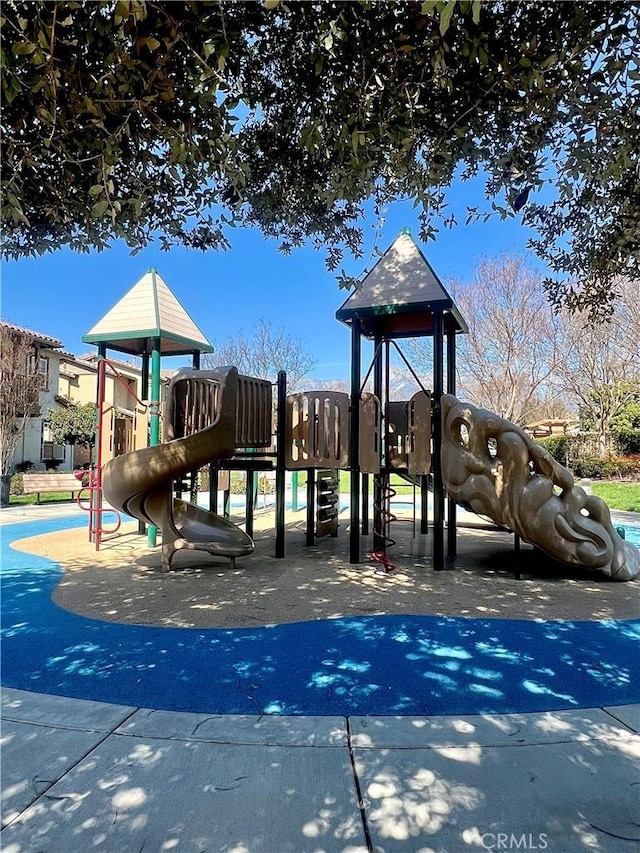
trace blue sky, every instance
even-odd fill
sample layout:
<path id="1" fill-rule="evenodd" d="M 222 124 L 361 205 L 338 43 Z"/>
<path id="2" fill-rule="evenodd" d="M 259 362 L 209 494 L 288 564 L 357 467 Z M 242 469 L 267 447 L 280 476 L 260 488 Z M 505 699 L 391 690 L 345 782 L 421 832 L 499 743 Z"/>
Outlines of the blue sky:
<path id="1" fill-rule="evenodd" d="M 164 253 L 155 244 L 133 256 L 122 242 L 101 253 L 78 254 L 65 249 L 37 258 L 2 262 L 2 319 L 60 339 L 66 351 L 80 354 L 94 349 L 82 343 L 82 336 L 130 289 L 149 268 L 154 265 L 182 305 L 214 345 L 240 332 L 250 336 L 261 318 L 275 327 L 284 327 L 292 336 L 302 338 L 317 364 L 310 376 L 319 379 L 346 379 L 349 375 L 350 332 L 335 319 L 335 313 L 348 294 L 338 288 L 335 275 L 326 271 L 323 253 L 304 246 L 286 257 L 277 251 L 277 242 L 264 239 L 258 230 L 232 229 L 232 250 L 222 252 L 175 249 Z M 441 230 L 436 241 L 419 245 L 444 284 L 454 275 L 464 281 L 471 278 L 474 261 L 484 254 L 524 251 L 529 232 L 516 220 L 501 222 L 497 220 L 485 224 L 459 225 L 450 230 Z M 388 207 L 378 246 L 384 252 L 405 226 L 418 241 L 418 226 L 411 203 L 397 203 Z M 465 205 L 483 203 L 480 181 L 454 184 L 449 200 L 459 222 L 464 223 Z M 369 257 L 374 235 L 373 218 L 365 224 L 366 256 L 360 261 L 345 257 L 344 268 L 351 275 L 360 276 Z"/>

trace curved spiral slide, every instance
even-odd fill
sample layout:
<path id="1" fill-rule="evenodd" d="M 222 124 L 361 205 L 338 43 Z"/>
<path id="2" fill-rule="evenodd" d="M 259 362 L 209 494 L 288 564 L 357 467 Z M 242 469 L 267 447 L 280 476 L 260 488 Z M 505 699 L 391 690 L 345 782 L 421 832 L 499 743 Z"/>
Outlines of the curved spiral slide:
<path id="1" fill-rule="evenodd" d="M 215 460 L 232 456 L 235 449 L 237 385 L 237 368 L 225 368 L 214 371 L 182 371 L 198 376 L 198 382 L 208 384 L 217 395 L 216 412 L 211 424 L 191 435 L 121 455 L 106 463 L 102 472 L 103 495 L 113 507 L 160 529 L 162 534 L 162 570 L 169 571 L 174 554 L 181 549 L 203 550 L 215 556 L 223 556 L 232 559 L 248 555 L 254 550 L 253 540 L 240 528 L 215 513 L 173 497 L 173 481 Z"/>

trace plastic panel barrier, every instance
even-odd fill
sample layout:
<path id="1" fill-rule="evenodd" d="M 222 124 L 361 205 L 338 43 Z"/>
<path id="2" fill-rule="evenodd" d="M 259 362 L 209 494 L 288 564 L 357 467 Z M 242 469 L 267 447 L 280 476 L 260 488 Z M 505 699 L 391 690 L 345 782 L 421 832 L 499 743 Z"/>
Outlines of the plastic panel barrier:
<path id="1" fill-rule="evenodd" d="M 419 391 L 409 400 L 408 419 L 408 432 L 409 436 L 408 457 L 408 468 L 410 476 L 415 476 L 429 473 L 431 468 L 431 393 L 427 391 Z M 419 440 L 415 441 L 418 435 Z"/>
<path id="2" fill-rule="evenodd" d="M 177 376 L 172 385 L 172 403 L 169 414 L 168 439 L 183 438 L 194 434 L 211 425 L 217 417 L 219 405 L 219 385 L 203 370 L 201 378 L 195 369 L 185 376 Z M 237 447 L 270 447 L 272 439 L 272 390 L 270 381 L 238 375 L 238 388 L 235 443 Z"/>
<path id="3" fill-rule="evenodd" d="M 360 469 L 362 473 L 371 474 L 376 474 L 380 472 L 381 450 L 381 408 L 379 399 L 373 394 L 366 393 L 361 396 L 360 415 L 360 427 L 359 438 L 360 442 L 359 453 Z"/>
<path id="4" fill-rule="evenodd" d="M 219 384 L 208 377 L 198 378 L 193 371 L 189 376 L 178 376 L 170 383 L 170 392 L 167 409 L 168 429 L 167 439 L 171 440 L 191 436 L 211 425 L 217 416 L 219 405 Z"/>
<path id="5" fill-rule="evenodd" d="M 238 380 L 237 422 L 236 435 L 236 446 L 240 448 L 255 447 L 269 447 L 272 442 L 273 421 L 272 398 L 272 387 L 270 381 L 239 375 Z"/>
<path id="6" fill-rule="evenodd" d="M 388 421 L 387 428 L 388 443 L 385 449 L 386 463 L 388 468 L 408 470 L 408 448 L 410 443 L 408 410 L 410 406 L 409 402 L 402 402 L 394 401 L 387 404 Z"/>
<path id="7" fill-rule="evenodd" d="M 390 438 L 389 445 L 386 449 L 387 465 L 393 469 L 406 471 L 413 476 L 429 473 L 431 460 L 431 396 L 429 391 L 418 391 L 409 401 L 388 403 L 389 419 L 388 430 Z"/>
<path id="8" fill-rule="evenodd" d="M 285 466 L 292 470 L 310 468 L 347 468 L 348 462 L 349 396 L 345 393 L 328 391 L 309 391 L 287 396 L 286 409 L 286 433 Z"/>

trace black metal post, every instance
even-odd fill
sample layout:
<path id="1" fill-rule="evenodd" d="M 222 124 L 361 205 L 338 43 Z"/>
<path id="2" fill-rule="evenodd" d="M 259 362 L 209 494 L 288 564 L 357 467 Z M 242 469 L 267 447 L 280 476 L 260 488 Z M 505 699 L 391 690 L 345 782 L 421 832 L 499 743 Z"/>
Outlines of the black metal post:
<path id="1" fill-rule="evenodd" d="M 194 350 L 192 354 L 192 368 L 199 370 L 200 368 L 200 362 L 201 354 L 199 350 Z"/>
<path id="2" fill-rule="evenodd" d="M 457 507 L 455 501 L 448 497 L 447 500 L 447 557 L 449 561 L 453 561 L 457 555 Z M 455 394 L 456 390 L 456 338 L 455 331 L 449 331 L 446 336 L 447 368 L 447 393 L 451 394 Z"/>
<path id="3" fill-rule="evenodd" d="M 362 497 L 362 535 L 368 535 L 369 531 L 369 475 L 366 473 L 362 473 L 361 477 Z"/>
<path id="4" fill-rule="evenodd" d="M 306 527 L 306 532 L 305 545 L 312 546 L 315 542 L 315 506 L 316 474 L 315 469 L 311 468 L 307 470 Z"/>
<path id="5" fill-rule="evenodd" d="M 433 401 L 432 412 L 433 454 L 432 461 L 434 516 L 433 525 L 433 568 L 441 571 L 444 567 L 444 518 L 445 500 L 441 468 L 442 425 L 441 420 L 441 400 L 443 392 L 443 314 L 438 312 L 433 314 Z"/>
<path id="6" fill-rule="evenodd" d="M 209 511 L 217 513 L 218 509 L 217 502 L 217 498 L 219 479 L 219 470 L 213 463 L 209 463 Z"/>
<path id="7" fill-rule="evenodd" d="M 248 469 L 246 473 L 246 483 L 245 498 L 246 502 L 245 515 L 245 529 L 248 536 L 253 537 L 254 507 L 255 503 L 254 480 L 254 472 L 252 469 Z"/>
<path id="8" fill-rule="evenodd" d="M 420 490 L 421 508 L 420 531 L 424 535 L 428 534 L 428 494 L 429 496 L 428 485 L 429 478 L 428 474 L 422 474 L 420 477 Z M 431 436 L 427 436 L 427 440 L 431 441 Z"/>
<path id="9" fill-rule="evenodd" d="M 350 503 L 350 564 L 360 563 L 360 509 L 359 504 L 360 494 L 360 464 L 359 460 L 360 448 L 360 391 L 361 369 L 361 321 L 354 317 L 352 321 L 351 354 L 351 412 L 349 436 Z"/>
<path id="10" fill-rule="evenodd" d="M 276 438 L 276 493 L 275 524 L 276 528 L 275 553 L 275 558 L 284 558 L 285 554 L 285 495 L 286 479 L 285 456 L 286 421 L 286 390 L 287 380 L 285 371 L 279 371 L 277 379 L 277 415 Z"/>

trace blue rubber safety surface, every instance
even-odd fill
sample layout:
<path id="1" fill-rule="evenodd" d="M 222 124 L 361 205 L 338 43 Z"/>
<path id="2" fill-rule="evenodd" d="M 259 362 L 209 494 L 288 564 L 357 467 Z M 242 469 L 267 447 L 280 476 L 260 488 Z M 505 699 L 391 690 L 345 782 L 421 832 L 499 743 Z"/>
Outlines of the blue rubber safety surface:
<path id="1" fill-rule="evenodd" d="M 217 629 L 165 628 L 108 623 L 69 613 L 52 603 L 51 594 L 63 575 L 57 563 L 10 549 L 11 540 L 86 524 L 84 517 L 69 517 L 2 527 L 2 684 L 7 687 L 150 708 L 216 714 L 353 715 L 422 715 L 530 712 L 640 703 L 640 620 L 572 621 L 533 621 L 424 616 L 361 616 L 255 628 Z"/>

